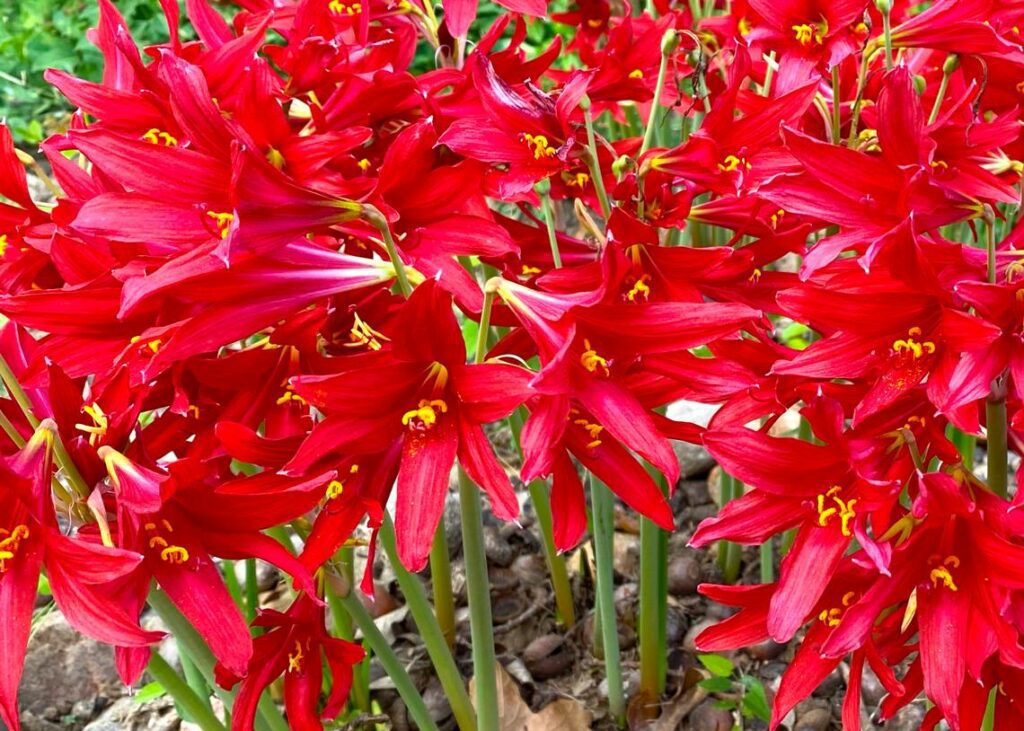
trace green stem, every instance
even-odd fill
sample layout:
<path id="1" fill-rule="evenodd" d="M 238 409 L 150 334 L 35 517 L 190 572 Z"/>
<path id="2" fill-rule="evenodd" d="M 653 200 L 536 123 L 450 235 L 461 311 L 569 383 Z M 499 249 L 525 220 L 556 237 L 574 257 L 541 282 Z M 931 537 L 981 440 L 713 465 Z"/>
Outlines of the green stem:
<path id="1" fill-rule="evenodd" d="M 649 519 L 642 517 L 640 521 L 640 566 L 638 628 L 640 672 L 640 694 L 647 701 L 653 703 L 661 694 L 665 679 L 661 672 L 664 665 L 661 658 L 667 651 L 660 627 L 661 605 L 667 598 L 661 576 L 666 567 L 667 557 L 662 553 L 661 529 Z"/>
<path id="2" fill-rule="evenodd" d="M 9 393 L 21 409 L 32 428 L 35 429 L 39 426 L 39 421 L 33 413 L 30 400 L 18 381 L 16 376 L 4 357 L 0 354 L 0 375 Z"/>
<path id="3" fill-rule="evenodd" d="M 839 144 L 841 137 L 841 107 L 839 66 L 837 65 L 832 68 L 832 88 L 833 94 L 832 117 L 832 140 L 833 144 Z"/>
<path id="4" fill-rule="evenodd" d="M 993 687 L 990 692 L 987 701 L 986 709 L 981 724 L 980 731 L 995 731 L 995 720 L 997 693 L 999 692 L 997 687 Z"/>
<path id="5" fill-rule="evenodd" d="M 416 727 L 424 731 L 437 731 L 437 727 L 416 687 L 401 661 L 396 656 L 387 640 L 377 627 L 372 617 L 357 596 L 350 591 L 343 595 L 334 591 L 330 581 L 325 582 L 327 597 L 333 613 L 347 613 L 359 628 L 366 643 L 371 649 L 402 699 Z"/>
<path id="6" fill-rule="evenodd" d="M 610 712 L 620 727 L 625 725 L 625 700 L 622 676 L 616 612 L 614 600 L 613 552 L 614 530 L 614 505 L 611 491 L 596 477 L 591 477 L 591 496 L 595 550 L 597 609 L 600 620 L 600 634 L 603 646 Z"/>
<path id="7" fill-rule="evenodd" d="M 390 260 L 394 269 L 399 288 L 403 296 L 408 297 L 412 291 L 412 287 L 407 275 L 404 264 L 400 256 L 387 219 L 375 207 L 367 206 L 364 211 L 364 218 L 376 228 L 380 233 Z"/>
<path id="8" fill-rule="evenodd" d="M 182 711 L 182 715 L 205 731 L 226 731 L 225 727 L 213 713 L 208 704 L 173 670 L 159 653 L 155 651 L 151 653 L 148 671 L 151 677 L 165 689 Z"/>
<path id="9" fill-rule="evenodd" d="M 607 221 L 611 214 L 611 208 L 597 152 L 596 140 L 590 108 L 590 101 L 585 95 L 580 103 L 584 113 L 584 119 L 587 133 L 588 147 L 588 162 L 594 184 L 595 191 L 598 197 L 603 217 Z"/>
<path id="10" fill-rule="evenodd" d="M 730 542 L 721 542 L 719 547 L 721 565 L 725 582 L 729 584 L 735 583 L 739 576 L 741 556 L 741 545 Z M 742 496 L 742 484 L 735 478 L 722 471 L 722 504 L 724 509 L 727 498 L 731 500 Z"/>
<path id="11" fill-rule="evenodd" d="M 528 488 L 534 510 L 537 516 L 541 534 L 544 554 L 553 588 L 558 616 L 566 628 L 572 628 L 576 622 L 574 600 L 564 559 L 558 552 L 553 539 L 553 517 L 550 504 L 550 498 L 543 480 L 534 480 L 529 484 Z"/>
<path id="12" fill-rule="evenodd" d="M 259 593 L 255 559 L 250 558 L 245 560 L 245 585 L 246 603 L 245 610 L 247 622 L 251 622 L 255 618 L 259 608 Z"/>
<path id="13" fill-rule="evenodd" d="M 554 211 L 553 204 L 548 193 L 542 193 L 541 202 L 553 263 L 555 268 L 562 268 L 562 262 L 557 238 L 557 234 L 554 217 Z"/>
<path id="14" fill-rule="evenodd" d="M 661 55 L 654 94 L 641 148 L 637 157 L 641 157 L 651 148 L 654 137 L 654 132 L 660 113 L 661 106 L 660 102 L 662 90 L 666 79 L 669 54 L 663 52 Z M 674 33 L 673 29 L 666 33 Z"/>
<path id="15" fill-rule="evenodd" d="M 776 52 L 773 50 L 769 52 L 766 67 L 766 71 L 764 83 L 762 90 L 763 97 L 771 97 L 771 87 L 775 69 Z"/>
<path id="16" fill-rule="evenodd" d="M 10 420 L 3 412 L 0 412 L 0 426 L 18 449 L 23 448 L 26 442 L 24 439 Z"/>
<path id="17" fill-rule="evenodd" d="M 207 707 L 210 707 L 209 700 L 209 688 L 198 669 L 190 659 L 187 653 L 182 652 L 179 645 L 179 658 L 182 669 L 182 673 L 187 684 Z"/>
<path id="18" fill-rule="evenodd" d="M 880 9 L 882 12 L 884 41 L 885 47 L 885 67 L 887 71 L 893 70 L 894 66 L 892 47 L 891 18 L 891 3 L 886 0 Z"/>
<path id="19" fill-rule="evenodd" d="M 490 327 L 491 315 L 496 295 L 496 290 L 490 287 L 485 285 L 484 297 L 477 334 L 477 339 L 474 354 L 474 363 L 479 364 L 484 362 L 486 358 L 488 339 L 488 334 Z"/>
<path id="20" fill-rule="evenodd" d="M 960 430 L 950 424 L 947 428 L 947 436 L 957 448 L 961 455 L 964 466 L 967 470 L 972 470 L 974 466 L 974 458 L 976 446 L 976 438 L 973 434 L 969 434 Z"/>
<path id="21" fill-rule="evenodd" d="M 214 673 L 216 659 L 202 638 L 192 625 L 161 590 L 152 590 L 147 600 L 150 606 L 163 622 L 204 678 L 209 686 L 215 689 L 227 708 L 231 707 L 235 696 L 234 692 L 225 691 L 217 685 Z M 256 725 L 257 731 L 289 731 L 289 727 L 268 694 L 264 693 L 259 701 Z"/>
<path id="22" fill-rule="evenodd" d="M 762 583 L 770 583 L 774 582 L 774 550 L 773 539 L 770 538 L 760 546 L 760 578 Z"/>
<path id="23" fill-rule="evenodd" d="M 947 92 L 951 76 L 959 64 L 957 54 L 949 54 L 946 61 L 943 66 L 943 74 L 937 94 L 928 118 L 927 124 L 931 125 L 936 121 L 940 111 L 942 102 Z"/>
<path id="24" fill-rule="evenodd" d="M 499 727 L 499 705 L 489 581 L 484 540 L 482 515 L 478 488 L 460 467 L 459 472 L 459 496 L 462 515 L 463 551 L 470 619 L 476 698 L 477 719 L 481 731 L 496 731 Z"/>
<path id="25" fill-rule="evenodd" d="M 455 607 L 452 589 L 452 584 L 449 549 L 443 515 L 437 527 L 430 553 L 431 581 L 434 604 L 434 612 L 448 647 L 455 647 Z"/>
<path id="26" fill-rule="evenodd" d="M 1004 499 L 1007 495 L 1008 483 L 1007 411 L 1005 397 L 991 396 L 986 403 L 988 485 L 990 490 Z"/>
<path id="27" fill-rule="evenodd" d="M 241 587 L 235 572 L 235 561 L 231 560 L 224 560 L 222 566 L 225 583 L 232 598 L 236 605 L 240 607 L 244 606 L 244 598 Z"/>
<path id="28" fill-rule="evenodd" d="M 425 647 L 451 707 L 457 723 L 462 731 L 472 731 L 477 728 L 474 712 L 463 680 L 428 600 L 424 589 L 418 578 L 405 569 L 398 557 L 393 524 L 389 515 L 385 513 L 379 536 L 381 542 L 423 641 Z"/>
<path id="29" fill-rule="evenodd" d="M 862 54 L 861 64 L 859 70 L 857 88 L 851 114 L 851 118 L 850 131 L 848 137 L 848 147 L 854 147 L 857 137 L 859 120 L 870 57 L 874 54 L 875 48 L 872 43 L 868 43 Z"/>

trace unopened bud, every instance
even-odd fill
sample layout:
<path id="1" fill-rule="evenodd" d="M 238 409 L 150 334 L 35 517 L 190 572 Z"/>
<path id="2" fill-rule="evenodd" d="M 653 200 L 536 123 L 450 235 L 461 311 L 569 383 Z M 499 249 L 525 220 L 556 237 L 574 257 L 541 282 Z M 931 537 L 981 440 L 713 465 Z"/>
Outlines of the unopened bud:
<path id="1" fill-rule="evenodd" d="M 679 46 L 680 42 L 679 35 L 675 30 L 670 28 L 666 31 L 661 40 L 661 54 L 664 56 L 668 56 L 674 52 Z"/>
<path id="2" fill-rule="evenodd" d="M 888 14 L 891 10 L 892 5 L 891 0 L 875 0 L 875 5 L 878 11 L 883 14 Z"/>
<path id="3" fill-rule="evenodd" d="M 634 161 L 627 155 L 622 155 L 613 162 L 611 168 L 613 173 L 617 178 L 621 178 L 626 173 L 635 167 Z"/>
<path id="4" fill-rule="evenodd" d="M 915 75 L 913 78 L 913 83 L 915 91 L 919 95 L 923 94 L 927 86 L 927 81 L 923 76 L 919 75 Z"/>
<path id="5" fill-rule="evenodd" d="M 949 54 L 946 59 L 943 65 L 943 73 L 946 75 L 950 75 L 955 71 L 956 71 L 960 64 L 960 60 L 958 54 Z"/>

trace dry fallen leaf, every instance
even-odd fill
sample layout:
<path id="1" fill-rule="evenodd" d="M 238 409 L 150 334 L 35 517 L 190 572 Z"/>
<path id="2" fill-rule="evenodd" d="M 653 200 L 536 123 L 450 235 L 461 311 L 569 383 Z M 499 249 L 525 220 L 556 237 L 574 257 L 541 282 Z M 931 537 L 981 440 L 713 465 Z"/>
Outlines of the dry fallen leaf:
<path id="1" fill-rule="evenodd" d="M 590 728 L 591 715 L 578 700 L 567 698 L 561 698 L 546 706 L 537 713 L 533 713 L 522 697 L 517 684 L 500 663 L 496 663 L 496 672 L 498 680 L 499 708 L 499 731 L 585 731 Z M 469 685 L 470 697 L 475 700 L 475 679 L 471 679 Z"/>

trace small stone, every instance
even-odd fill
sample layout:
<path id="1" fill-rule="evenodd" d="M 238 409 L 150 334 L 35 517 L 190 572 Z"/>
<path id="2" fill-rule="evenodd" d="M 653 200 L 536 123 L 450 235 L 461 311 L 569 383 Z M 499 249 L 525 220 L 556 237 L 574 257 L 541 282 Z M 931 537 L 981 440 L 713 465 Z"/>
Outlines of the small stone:
<path id="1" fill-rule="evenodd" d="M 686 727 L 695 731 L 730 731 L 733 727 L 733 715 L 728 709 L 716 707 L 716 700 L 709 698 L 701 702 L 689 715 Z"/>
<path id="2" fill-rule="evenodd" d="M 794 731 L 827 731 L 832 723 L 832 714 L 829 709 L 816 706 L 803 711 L 802 713 L 798 711 L 794 727 Z"/>
<path id="3" fill-rule="evenodd" d="M 706 505 L 712 502 L 708 487 L 706 480 L 682 480 L 677 487 L 677 493 L 681 494 L 687 505 L 692 506 Z"/>
<path id="4" fill-rule="evenodd" d="M 516 552 L 507 539 L 501 536 L 499 528 L 490 526 L 484 526 L 484 541 L 485 553 L 490 563 L 494 565 L 507 568 L 511 565 L 516 556 Z"/>
<path id="5" fill-rule="evenodd" d="M 684 639 L 688 626 L 688 621 L 684 613 L 677 608 L 671 606 L 667 609 L 665 630 L 666 632 L 665 641 L 670 648 L 677 645 Z"/>
<path id="6" fill-rule="evenodd" d="M 444 721 L 452 715 L 452 711 L 439 679 L 433 678 L 427 686 L 422 695 L 423 699 L 431 718 L 440 725 Z"/>
<path id="7" fill-rule="evenodd" d="M 701 562 L 694 552 L 688 550 L 687 553 L 675 556 L 671 560 L 668 566 L 667 584 L 669 593 L 675 596 L 686 596 L 694 594 L 702 578 Z"/>
<path id="8" fill-rule="evenodd" d="M 639 570 L 639 537 L 628 533 L 619 532 L 614 535 L 613 550 L 613 564 L 615 572 L 622 576 L 633 579 L 637 578 Z"/>
<path id="9" fill-rule="evenodd" d="M 748 653 L 752 659 L 760 661 L 772 660 L 778 657 L 786 650 L 786 644 L 781 644 L 769 639 L 748 648 Z"/>
<path id="10" fill-rule="evenodd" d="M 522 657 L 524 664 L 534 678 L 538 680 L 546 680 L 560 675 L 567 671 L 573 664 L 573 655 L 563 636 L 554 634 L 546 634 L 536 638 L 523 650 Z"/>
<path id="11" fill-rule="evenodd" d="M 696 652 L 695 638 L 706 629 L 716 624 L 715 620 L 704 619 L 690 627 L 683 640 L 683 648 L 691 652 Z"/>

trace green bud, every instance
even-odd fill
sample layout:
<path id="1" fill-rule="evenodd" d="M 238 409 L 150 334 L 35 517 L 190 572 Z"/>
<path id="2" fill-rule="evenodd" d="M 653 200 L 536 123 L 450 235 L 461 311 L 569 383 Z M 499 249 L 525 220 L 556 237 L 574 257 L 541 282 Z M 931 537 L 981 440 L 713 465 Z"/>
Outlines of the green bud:
<path id="1" fill-rule="evenodd" d="M 661 41 L 661 54 L 664 56 L 668 56 L 674 52 L 679 46 L 680 42 L 679 35 L 675 30 L 670 28 L 664 34 Z"/>

